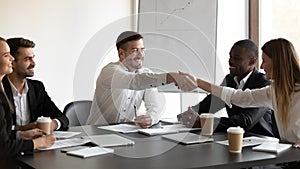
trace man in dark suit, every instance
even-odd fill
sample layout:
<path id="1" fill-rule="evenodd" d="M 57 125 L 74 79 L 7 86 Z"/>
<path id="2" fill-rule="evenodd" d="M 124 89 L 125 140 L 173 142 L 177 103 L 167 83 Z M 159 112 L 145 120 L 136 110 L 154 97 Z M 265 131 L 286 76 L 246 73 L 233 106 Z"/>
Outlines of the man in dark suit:
<path id="1" fill-rule="evenodd" d="M 225 104 L 222 100 L 210 94 L 203 99 L 200 103 L 192 107 L 189 107 L 188 110 L 178 116 L 186 126 L 192 127 L 200 127 L 200 121 L 199 114 L 204 113 L 214 113 L 220 110 L 225 107 L 227 111 L 228 117 L 222 117 L 216 120 L 217 123 L 215 131 L 226 131 L 229 127 L 238 126 L 242 127 L 245 131 L 264 135 L 269 136 L 273 136 L 278 137 L 278 132 L 276 126 L 276 124 L 272 124 L 272 112 L 270 109 L 262 107 L 260 108 L 243 108 L 233 105 L 231 108 Z M 251 89 L 260 88 L 270 84 L 270 82 L 265 78 L 264 74 L 257 71 L 255 67 L 255 64 L 258 57 L 258 49 L 256 45 L 252 41 L 248 40 L 242 40 L 235 43 L 231 49 L 230 53 L 229 66 L 230 74 L 226 75 L 226 76 L 221 85 L 243 90 L 247 89 Z"/>
<path id="2" fill-rule="evenodd" d="M 10 48 L 10 54 L 14 57 L 13 66 L 13 73 L 10 74 L 4 77 L 2 82 L 6 93 L 9 99 L 14 105 L 15 109 L 13 115 L 14 126 L 13 127 L 14 130 L 26 130 L 36 128 L 36 121 L 39 116 L 49 117 L 52 119 L 52 130 L 62 130 L 68 127 L 69 122 L 67 118 L 57 107 L 48 95 L 42 82 L 26 78 L 34 76 L 34 70 L 35 64 L 34 59 L 35 55 L 33 50 L 35 43 L 27 39 L 21 38 L 12 38 L 6 40 Z"/>

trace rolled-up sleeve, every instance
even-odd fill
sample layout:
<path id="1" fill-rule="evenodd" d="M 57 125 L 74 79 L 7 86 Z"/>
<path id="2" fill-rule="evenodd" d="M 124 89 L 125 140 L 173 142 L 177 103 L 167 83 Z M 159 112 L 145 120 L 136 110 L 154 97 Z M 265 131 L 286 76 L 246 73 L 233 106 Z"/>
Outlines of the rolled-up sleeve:
<path id="1" fill-rule="evenodd" d="M 232 95 L 234 94 L 236 90 L 232 88 L 227 87 L 223 87 L 221 95 L 221 99 L 231 108 L 232 107 L 231 100 Z"/>
<path id="2" fill-rule="evenodd" d="M 235 89 L 227 87 L 223 87 L 220 98 L 229 106 L 232 107 L 231 103 L 232 104 L 242 107 L 268 107 L 272 109 L 273 109 L 271 94 L 271 90 L 270 86 L 267 86 L 262 88 L 253 90 L 247 89 L 243 91 L 240 89 Z"/>
<path id="3" fill-rule="evenodd" d="M 121 68 L 120 66 L 112 64 L 104 68 L 103 69 L 100 76 L 101 76 L 102 82 L 104 86 L 107 86 L 107 88 L 123 89 L 140 90 L 156 87 L 166 84 L 166 73 L 155 74 L 153 73 L 142 73 L 138 74 L 131 72 L 129 72 Z"/>

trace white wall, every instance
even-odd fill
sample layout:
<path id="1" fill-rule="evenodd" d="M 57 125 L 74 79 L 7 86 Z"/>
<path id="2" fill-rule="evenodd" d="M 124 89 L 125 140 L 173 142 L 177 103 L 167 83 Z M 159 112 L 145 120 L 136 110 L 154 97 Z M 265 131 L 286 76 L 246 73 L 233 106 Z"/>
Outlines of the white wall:
<path id="1" fill-rule="evenodd" d="M 79 66 L 84 62 L 78 63 L 83 50 L 92 37 L 97 33 L 101 32 L 103 28 L 129 15 L 134 12 L 133 3 L 131 0 L 72 0 L 28 0 L 24 1 L 14 0 L 0 0 L 0 14 L 1 18 L 0 35 L 5 38 L 15 37 L 19 36 L 31 39 L 36 43 L 35 51 L 36 55 L 36 66 L 34 79 L 38 79 L 43 81 L 49 94 L 61 110 L 69 102 L 75 99 L 92 99 L 94 81 L 93 77 L 95 72 L 88 72 L 84 70 L 96 70 L 96 67 L 91 68 L 91 65 L 96 66 L 95 60 L 85 56 L 84 61 L 85 67 Z M 133 22 L 132 17 L 128 17 L 127 22 L 116 26 L 118 31 L 133 29 Z M 74 78 L 79 76 L 84 77 L 81 81 L 81 88 L 74 89 L 73 84 Z M 101 47 L 103 44 L 99 43 L 94 47 L 105 51 L 109 49 Z M 100 60 L 100 54 L 93 57 L 99 57 L 96 63 Z M 81 71 L 87 74 L 81 76 Z M 114 37 L 107 37 L 113 39 L 113 42 L 116 38 Z M 82 91 L 78 94 L 76 94 L 77 91 Z"/>
<path id="2" fill-rule="evenodd" d="M 134 18 L 136 17 L 130 14 L 135 13 L 136 0 L 91 0 L 87 1 L 81 0 L 28 0 L 24 1 L 12 0 L 0 0 L 0 13 L 1 17 L 0 36 L 7 38 L 21 36 L 33 40 L 37 44 L 35 48 L 36 58 L 35 78 L 43 81 L 49 94 L 61 110 L 69 102 L 73 100 L 84 99 L 92 99 L 95 85 L 95 81 L 101 68 L 110 61 L 116 61 L 118 58 L 114 46 L 117 35 L 122 31 L 132 29 L 134 30 L 136 25 Z M 247 37 L 247 20 L 245 20 L 247 11 L 247 0 L 218 0 L 218 24 L 217 51 L 218 59 L 217 64 L 216 83 L 219 84 L 223 78 L 228 72 L 228 66 L 229 50 L 234 42 Z M 175 101 L 182 101 L 182 105 L 172 110 L 167 111 L 166 117 L 174 116 L 190 105 L 194 105 L 203 98 L 203 95 L 193 94 L 183 94 L 180 100 L 180 95 L 174 94 L 179 98 Z M 177 104 L 170 104 L 173 109 Z M 175 97 L 171 93 L 171 97 Z"/>
<path id="3" fill-rule="evenodd" d="M 219 0 L 218 5 L 217 40 L 217 46 L 216 51 L 217 49 L 216 70 L 216 84 L 220 84 L 225 76 L 225 75 L 229 73 L 229 67 L 228 63 L 229 57 L 229 52 L 232 46 L 236 41 L 248 38 L 248 0 Z M 198 95 L 194 94 L 182 94 L 182 111 L 187 110 L 187 107 L 193 105 L 197 104 L 206 95 L 202 94 Z M 219 115 L 225 115 L 223 110 Z"/>

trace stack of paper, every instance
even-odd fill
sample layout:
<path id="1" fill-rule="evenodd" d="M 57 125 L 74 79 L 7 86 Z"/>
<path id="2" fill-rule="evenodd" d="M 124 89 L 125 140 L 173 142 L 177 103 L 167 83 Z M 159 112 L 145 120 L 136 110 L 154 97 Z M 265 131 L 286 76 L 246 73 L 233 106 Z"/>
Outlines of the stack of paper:
<path id="1" fill-rule="evenodd" d="M 56 140 L 54 144 L 50 147 L 46 148 L 39 148 L 39 150 L 49 150 L 61 148 L 76 146 L 83 145 L 91 141 L 92 140 L 79 138 L 74 138 L 72 139 Z"/>
<path id="2" fill-rule="evenodd" d="M 279 153 L 290 148 L 292 146 L 291 144 L 275 143 L 270 142 L 266 142 L 258 146 L 252 148 L 253 150 L 258 151 L 262 151 L 275 153 Z"/>
<path id="3" fill-rule="evenodd" d="M 115 125 L 101 126 L 97 128 L 104 129 L 117 132 L 124 133 L 129 133 L 138 132 L 138 129 L 141 128 L 135 125 L 125 124 L 117 124 Z"/>
<path id="4" fill-rule="evenodd" d="M 73 151 L 68 151 L 67 153 L 68 155 L 72 155 L 84 158 L 100 155 L 109 153 L 113 153 L 114 151 L 114 150 L 110 148 L 106 148 L 100 147 L 96 146 L 98 147 L 93 147 L 81 149 Z"/>
<path id="5" fill-rule="evenodd" d="M 157 128 L 151 128 L 143 129 L 139 129 L 138 132 L 140 132 L 140 133 L 152 136 L 153 135 L 168 134 L 182 132 L 198 130 L 200 130 L 200 128 L 189 128 L 184 125 L 180 124 L 175 124 L 177 125 L 164 125 Z"/>
<path id="6" fill-rule="evenodd" d="M 77 132 L 63 131 L 53 131 L 53 133 L 57 139 L 63 139 L 68 138 L 81 134 L 81 132 Z"/>
<path id="7" fill-rule="evenodd" d="M 247 137 L 243 138 L 243 140 L 242 147 L 253 146 L 259 145 L 265 142 L 272 143 L 277 143 L 280 141 L 276 138 L 267 137 L 269 138 L 264 138 L 252 136 L 251 137 Z M 215 143 L 224 144 L 222 145 L 227 145 L 227 146 L 229 145 L 228 140 L 223 140 L 225 141 L 218 141 Z"/>

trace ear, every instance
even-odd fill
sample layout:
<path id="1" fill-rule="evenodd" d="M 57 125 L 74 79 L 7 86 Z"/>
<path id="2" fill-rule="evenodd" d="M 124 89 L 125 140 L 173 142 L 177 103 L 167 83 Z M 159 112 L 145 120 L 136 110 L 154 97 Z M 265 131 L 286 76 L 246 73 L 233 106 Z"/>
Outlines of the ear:
<path id="1" fill-rule="evenodd" d="M 249 60 L 249 65 L 255 65 L 256 63 L 256 61 L 257 59 L 253 57 L 252 56 Z"/>
<path id="2" fill-rule="evenodd" d="M 118 51 L 119 59 L 121 62 L 124 58 L 125 60 L 125 51 L 123 49 L 119 48 Z"/>

